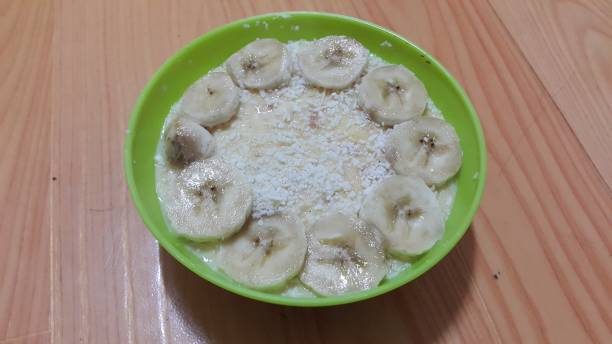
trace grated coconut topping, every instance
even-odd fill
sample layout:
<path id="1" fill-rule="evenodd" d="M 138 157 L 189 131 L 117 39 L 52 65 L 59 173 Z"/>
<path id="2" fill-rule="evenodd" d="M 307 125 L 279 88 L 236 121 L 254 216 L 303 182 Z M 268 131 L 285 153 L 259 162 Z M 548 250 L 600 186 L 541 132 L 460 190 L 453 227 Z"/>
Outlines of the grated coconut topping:
<path id="1" fill-rule="evenodd" d="M 367 115 L 358 108 L 357 101 L 357 85 L 341 91 L 328 91 L 308 87 L 294 68 L 294 73 L 288 85 L 279 89 L 255 92 L 242 89 L 241 98 L 241 107 L 235 119 L 227 125 L 212 131 L 217 143 L 217 155 L 236 167 L 251 183 L 254 194 L 253 210 L 252 215 L 255 219 L 274 214 L 292 214 L 303 218 L 310 223 L 327 211 L 336 210 L 349 214 L 357 214 L 365 193 L 376 184 L 393 173 L 382 152 L 386 134 L 381 127 L 368 119 Z M 304 41 L 288 43 L 289 53 L 294 55 Z M 373 55 L 369 61 L 369 69 L 384 63 Z"/>

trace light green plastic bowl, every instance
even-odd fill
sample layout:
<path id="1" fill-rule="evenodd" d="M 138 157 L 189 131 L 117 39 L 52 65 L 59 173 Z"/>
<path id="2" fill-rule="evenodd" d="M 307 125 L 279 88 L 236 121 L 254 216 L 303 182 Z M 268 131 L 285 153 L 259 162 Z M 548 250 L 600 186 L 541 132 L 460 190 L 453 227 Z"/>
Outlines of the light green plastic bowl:
<path id="1" fill-rule="evenodd" d="M 308 307 L 337 305 L 368 299 L 395 289 L 413 280 L 435 265 L 453 248 L 465 233 L 479 205 L 484 188 L 486 172 L 486 151 L 483 133 L 477 116 L 467 96 L 455 79 L 430 55 L 402 37 L 384 28 L 358 19 L 334 14 L 307 12 L 290 12 L 269 14 L 240 20 L 210 31 L 189 44 L 163 64 L 146 86 L 138 99 L 130 120 L 125 145 L 125 170 L 128 186 L 135 204 L 145 224 L 167 252 L 192 271 L 213 284 L 236 294 L 256 300 L 277 304 Z M 284 41 L 319 38 L 328 35 L 346 35 L 356 38 L 373 53 L 391 63 L 402 64 L 414 72 L 425 85 L 430 96 L 449 122 L 454 126 L 459 136 L 464 154 L 463 165 L 457 177 L 458 187 L 453 209 L 446 223 L 445 237 L 429 251 L 416 259 L 411 267 L 392 279 L 383 281 L 378 287 L 370 290 L 341 296 L 310 298 L 295 298 L 253 290 L 240 285 L 219 272 L 213 270 L 187 248 L 182 240 L 173 235 L 164 221 L 156 193 L 154 158 L 164 119 L 172 105 L 179 99 L 188 86 L 212 69 L 220 65 L 234 52 L 255 39 L 270 37 Z"/>

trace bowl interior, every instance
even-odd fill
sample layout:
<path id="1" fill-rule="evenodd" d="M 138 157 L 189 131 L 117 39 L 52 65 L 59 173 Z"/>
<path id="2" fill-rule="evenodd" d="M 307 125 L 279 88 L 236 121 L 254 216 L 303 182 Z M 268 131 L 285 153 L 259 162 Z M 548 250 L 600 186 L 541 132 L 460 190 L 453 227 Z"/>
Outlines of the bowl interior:
<path id="1" fill-rule="evenodd" d="M 198 38 L 167 61 L 148 83 L 139 98 L 130 120 L 125 149 L 125 165 L 127 181 L 135 204 L 146 225 L 165 249 L 186 267 L 207 280 L 225 289 L 240 295 L 267 302 L 298 306 L 326 306 L 347 303 L 365 299 L 381 294 L 398 287 L 417 277 L 443 258 L 465 233 L 479 204 L 483 189 L 486 170 L 486 153 L 483 135 L 478 119 L 466 95 L 458 84 L 439 63 L 424 51 L 397 35 L 378 26 L 353 18 L 323 13 L 293 12 L 284 14 L 272 14 L 244 19 L 214 30 Z M 154 155 L 164 120 L 170 108 L 181 96 L 190 84 L 225 61 L 231 54 L 254 39 L 270 37 L 284 41 L 304 39 L 314 39 L 332 34 L 353 36 L 372 52 L 390 63 L 403 64 L 411 70 L 422 80 L 434 102 L 458 133 L 464 154 L 464 163 L 458 175 L 458 185 L 455 203 L 447 221 L 444 238 L 431 250 L 417 259 L 411 268 L 404 271 L 391 280 L 386 280 L 375 289 L 343 296 L 320 298 L 293 298 L 252 290 L 241 286 L 210 268 L 186 248 L 182 241 L 171 233 L 164 222 L 155 189 Z"/>

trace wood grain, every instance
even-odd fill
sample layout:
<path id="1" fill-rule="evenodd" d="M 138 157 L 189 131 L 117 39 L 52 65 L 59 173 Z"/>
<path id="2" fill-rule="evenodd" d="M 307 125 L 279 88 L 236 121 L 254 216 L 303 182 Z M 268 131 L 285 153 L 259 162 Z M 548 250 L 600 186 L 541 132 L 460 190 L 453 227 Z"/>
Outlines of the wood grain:
<path id="1" fill-rule="evenodd" d="M 50 330 L 45 332 L 32 334 L 0 341 L 0 343 L 5 344 L 45 344 L 50 342 L 51 338 Z"/>
<path id="2" fill-rule="evenodd" d="M 539 63 L 546 54 L 564 54 L 584 27 L 565 23 L 542 26 L 533 32 L 553 41 L 536 55 L 525 32 L 533 27 L 513 25 L 497 2 L 492 6 L 486 1 L 248 1 L 200 2 L 58 0 L 0 3 L 0 54 L 2 122 L 0 140 L 7 143 L 0 164 L 1 217 L 0 248 L 0 343 L 215 343 L 238 342 L 261 343 L 368 343 L 380 341 L 410 343 L 504 342 L 603 343 L 612 338 L 612 194 L 605 178 L 609 170 L 605 158 L 612 143 L 601 105 L 608 100 L 591 100 L 597 90 L 605 99 L 607 80 L 590 81 L 591 71 L 572 71 L 575 55 L 569 54 L 548 65 Z M 297 309 L 263 304 L 232 295 L 196 277 L 161 250 L 139 219 L 127 193 L 122 166 L 123 138 L 131 108 L 144 84 L 161 63 L 182 46 L 213 27 L 246 16 L 273 11 L 306 9 L 354 15 L 393 29 L 434 54 L 462 83 L 476 106 L 484 128 L 489 150 L 489 175 L 483 203 L 467 235 L 445 259 L 427 274 L 399 290 L 366 302 L 325 309 Z M 582 101 L 584 123 L 578 124 L 574 110 L 562 102 L 546 77 L 569 71 L 573 74 L 572 96 Z M 606 24 L 612 16 L 593 0 L 581 2 Z M 549 7 L 531 4 L 529 12 L 546 14 Z M 604 50 L 593 65 L 606 66 Z M 595 142 L 604 146 L 603 150 L 592 149 Z"/>
<path id="3" fill-rule="evenodd" d="M 50 116 L 49 112 L 51 72 L 50 54 L 52 38 L 52 6 L 46 2 L 1 2 L 0 7 L 0 106 L 0 144 L 2 150 L 0 160 L 0 341 L 49 330 L 50 289 L 49 272 L 49 186 L 51 182 L 49 167 Z"/>
<path id="4" fill-rule="evenodd" d="M 499 0 L 490 0 L 494 8 L 547 90 L 558 106 L 609 187 L 612 187 L 612 146 L 608 143 L 612 134 L 612 53 L 612 2 L 606 0 L 536 1 L 526 1 L 519 7 L 514 2 Z"/>

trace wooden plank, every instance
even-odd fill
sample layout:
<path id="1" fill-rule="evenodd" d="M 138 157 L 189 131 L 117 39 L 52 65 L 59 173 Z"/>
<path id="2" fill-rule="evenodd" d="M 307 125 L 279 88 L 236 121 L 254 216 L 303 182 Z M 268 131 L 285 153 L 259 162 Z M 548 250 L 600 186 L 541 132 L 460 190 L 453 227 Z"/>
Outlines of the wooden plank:
<path id="1" fill-rule="evenodd" d="M 518 5 L 514 2 L 501 0 L 490 0 L 497 14 L 508 29 L 512 36 L 558 106 L 609 187 L 612 186 L 612 146 L 610 142 L 612 129 L 612 2 L 605 0 L 573 1 L 525 1 Z"/>
<path id="2" fill-rule="evenodd" d="M 4 2 L 0 7 L 0 107 L 2 111 L 0 118 L 0 145 L 2 149 L 0 156 L 0 279 L 0 341 L 43 331 L 49 330 L 49 262 L 48 227 L 49 221 L 48 202 L 49 186 L 52 182 L 49 173 L 49 104 L 51 63 L 49 54 L 52 40 L 52 5 L 47 2 Z"/>
<path id="3" fill-rule="evenodd" d="M 50 330 L 42 333 L 36 333 L 20 337 L 12 338 L 0 341 L 0 344 L 47 344 L 51 342 L 51 337 Z"/>
<path id="4" fill-rule="evenodd" d="M 586 169 L 590 160 L 578 143 L 571 130 L 522 55 L 514 46 L 509 36 L 492 13 L 479 6 L 468 4 L 462 6 L 453 2 L 445 12 L 455 16 L 445 19 L 446 25 L 456 20 L 459 25 L 451 31 L 449 44 L 470 47 L 456 56 L 464 83 L 475 101 L 487 135 L 490 157 L 488 187 L 476 224 L 480 222 L 494 232 L 482 231 L 488 242 L 483 242 L 484 258 L 502 271 L 510 270 L 510 283 L 496 291 L 483 287 L 483 293 L 501 292 L 502 299 L 483 296 L 492 309 L 507 308 L 522 341 L 576 342 L 603 341 L 610 336 L 610 267 L 607 263 L 611 246 L 610 217 L 612 204 L 606 187 L 594 169 Z M 499 326 L 509 318 L 492 315 Z M 473 77 L 462 71 L 476 71 Z"/>
<path id="5" fill-rule="evenodd" d="M 293 1 L 289 3 L 237 1 L 219 3 L 142 1 L 138 2 L 112 1 L 82 2 L 65 0 L 58 3 L 55 16 L 51 99 L 52 135 L 51 173 L 59 178 L 52 191 L 51 221 L 53 305 L 52 329 L 54 342 L 254 342 L 370 342 L 382 339 L 407 342 L 602 342 L 611 336 L 610 306 L 612 198 L 605 184 L 549 94 L 487 2 L 422 1 L 392 2 Z M 466 87 L 482 119 L 489 147 L 490 172 L 483 204 L 469 232 L 453 252 L 425 276 L 393 293 L 362 303 L 325 309 L 298 309 L 262 304 L 229 294 L 197 278 L 163 252 L 143 226 L 131 205 L 123 178 L 122 141 L 129 113 L 140 90 L 154 70 L 179 47 L 211 28 L 243 16 L 286 9 L 313 9 L 355 15 L 391 28 L 434 53 Z"/>

